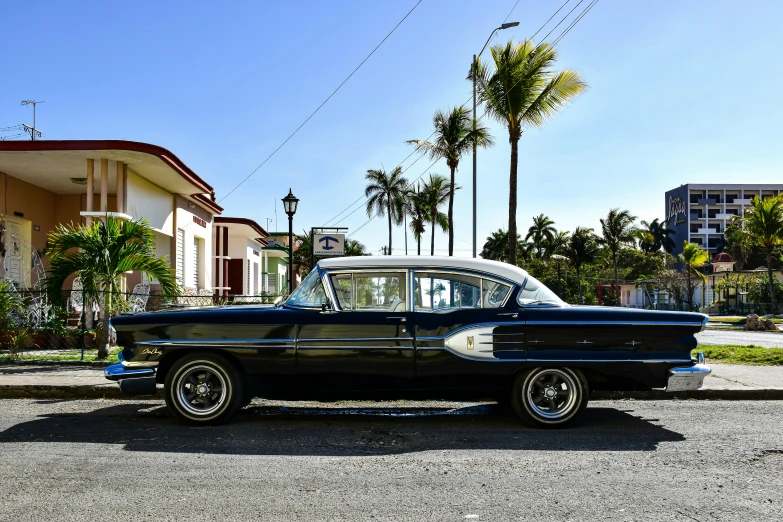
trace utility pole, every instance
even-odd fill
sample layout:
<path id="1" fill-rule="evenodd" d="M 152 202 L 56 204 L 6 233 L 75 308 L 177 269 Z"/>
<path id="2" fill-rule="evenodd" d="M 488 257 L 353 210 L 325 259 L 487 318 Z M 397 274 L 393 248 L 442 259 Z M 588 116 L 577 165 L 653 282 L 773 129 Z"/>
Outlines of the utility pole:
<path id="1" fill-rule="evenodd" d="M 22 106 L 31 105 L 33 106 L 33 126 L 31 127 L 24 125 L 24 129 L 31 135 L 32 142 L 36 140 L 36 137 L 40 138 L 42 136 L 42 132 L 37 129 L 36 124 L 36 106 L 40 103 L 44 103 L 44 101 L 23 100 L 21 103 Z"/>

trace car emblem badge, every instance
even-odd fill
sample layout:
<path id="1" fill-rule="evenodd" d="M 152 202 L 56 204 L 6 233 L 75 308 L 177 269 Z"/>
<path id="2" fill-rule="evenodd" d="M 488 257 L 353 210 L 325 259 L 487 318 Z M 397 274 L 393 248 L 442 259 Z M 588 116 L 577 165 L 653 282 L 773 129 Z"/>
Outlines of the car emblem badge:
<path id="1" fill-rule="evenodd" d="M 154 348 L 147 348 L 143 350 L 142 350 L 141 354 L 144 355 L 162 355 L 162 352 L 156 347 Z"/>
<path id="2" fill-rule="evenodd" d="M 472 336 L 468 336 L 467 339 L 467 349 L 469 350 L 473 350 L 474 348 L 474 337 Z"/>

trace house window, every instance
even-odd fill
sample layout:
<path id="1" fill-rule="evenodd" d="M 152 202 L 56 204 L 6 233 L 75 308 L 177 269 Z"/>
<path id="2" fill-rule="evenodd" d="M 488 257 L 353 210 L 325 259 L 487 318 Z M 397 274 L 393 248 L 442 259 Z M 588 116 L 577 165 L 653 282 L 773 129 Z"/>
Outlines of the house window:
<path id="1" fill-rule="evenodd" d="M 184 286 L 184 253 L 185 231 L 182 229 L 177 229 L 176 240 L 176 270 L 175 275 L 177 284 L 180 286 Z"/>
<path id="2" fill-rule="evenodd" d="M 199 238 L 194 237 L 193 248 L 193 285 L 195 288 L 199 288 L 199 276 L 200 278 L 199 269 L 200 251 L 201 251 Z"/>

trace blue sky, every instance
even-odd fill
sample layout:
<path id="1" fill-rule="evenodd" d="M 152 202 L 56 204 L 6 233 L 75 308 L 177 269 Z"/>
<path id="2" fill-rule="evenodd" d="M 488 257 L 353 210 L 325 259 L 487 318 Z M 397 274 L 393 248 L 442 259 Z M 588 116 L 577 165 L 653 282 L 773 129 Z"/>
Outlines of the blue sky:
<path id="1" fill-rule="evenodd" d="M 472 54 L 478 52 L 492 29 L 502 22 L 517 1 L 425 0 L 346 85 L 278 154 L 226 200 L 224 196 L 263 161 L 335 88 L 413 6 L 416 0 L 368 1 L 212 2 L 5 2 L 0 24 L 6 43 L 1 62 L 0 127 L 31 121 L 30 109 L 18 105 L 22 99 L 46 100 L 38 112 L 38 125 L 49 139 L 123 139 L 155 143 L 171 150 L 215 187 L 226 215 L 251 217 L 265 227 L 277 208 L 278 229 L 287 228 L 280 200 L 291 188 L 302 201 L 294 222 L 297 230 L 324 224 L 362 194 L 366 169 L 395 166 L 412 151 L 404 140 L 430 136 L 432 112 L 468 101 L 472 89 L 466 78 Z M 560 229 L 593 226 L 612 207 L 625 207 L 644 220 L 663 216 L 665 191 L 687 182 L 783 183 L 783 109 L 780 102 L 783 2 L 601 0 L 560 43 L 560 66 L 579 69 L 591 88 L 541 130 L 527 130 L 520 143 L 518 227 L 525 231 L 536 214 L 547 213 Z M 497 146 L 479 153 L 479 249 L 489 231 L 507 227 L 509 145 L 505 129 L 490 121 Z M 521 26 L 501 33 L 494 43 L 523 39 L 536 31 L 565 0 L 520 0 L 510 18 Z M 466 156 L 459 171 L 455 229 L 457 255 L 470 256 L 471 224 L 470 158 Z M 386 243 L 386 219 L 376 219 L 353 236 L 375 253 Z M 363 208 L 339 224 L 355 230 L 367 220 Z M 405 173 L 411 179 L 419 176 L 430 162 L 423 158 Z M 394 253 L 403 253 L 403 230 L 395 229 Z M 446 253 L 447 239 L 436 235 L 436 253 Z M 443 161 L 430 172 L 448 174 Z"/>

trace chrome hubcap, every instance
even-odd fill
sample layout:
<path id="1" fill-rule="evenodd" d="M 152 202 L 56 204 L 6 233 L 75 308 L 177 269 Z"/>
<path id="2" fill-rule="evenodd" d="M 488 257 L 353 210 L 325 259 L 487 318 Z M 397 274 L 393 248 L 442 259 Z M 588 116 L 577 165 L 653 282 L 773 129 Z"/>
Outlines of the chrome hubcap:
<path id="1" fill-rule="evenodd" d="M 525 391 L 527 404 L 534 414 L 546 420 L 557 420 L 571 413 L 577 405 L 577 384 L 574 377 L 568 372 L 557 369 L 538 370 L 530 379 L 528 387 Z"/>
<path id="2" fill-rule="evenodd" d="M 220 369 L 208 364 L 198 364 L 184 370 L 176 381 L 176 390 L 178 403 L 190 414 L 201 416 L 209 415 L 220 409 L 224 404 L 228 395 L 228 386 L 226 377 Z"/>

